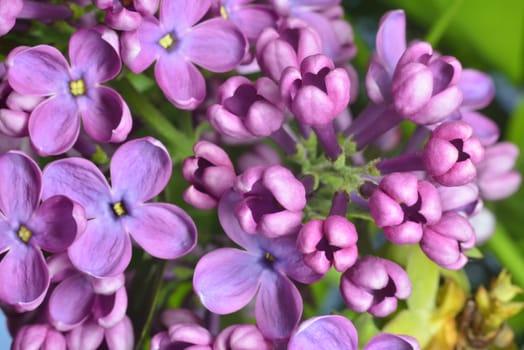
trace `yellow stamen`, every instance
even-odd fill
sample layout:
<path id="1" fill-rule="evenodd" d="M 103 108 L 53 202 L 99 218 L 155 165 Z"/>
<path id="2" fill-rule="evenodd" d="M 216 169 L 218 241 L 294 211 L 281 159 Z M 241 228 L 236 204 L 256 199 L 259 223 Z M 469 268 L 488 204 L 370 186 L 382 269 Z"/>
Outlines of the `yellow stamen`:
<path id="1" fill-rule="evenodd" d="M 170 33 L 167 33 L 158 41 L 159 45 L 163 47 L 163 48 L 167 50 L 167 49 L 171 48 L 175 41 L 173 37 Z"/>
<path id="2" fill-rule="evenodd" d="M 228 19 L 228 15 L 227 11 L 224 6 L 221 6 L 220 9 L 220 14 L 223 19 Z"/>
<path id="3" fill-rule="evenodd" d="M 21 225 L 18 231 L 18 237 L 25 243 L 27 243 L 32 236 L 32 232 L 26 227 L 23 225 Z"/>
<path id="4" fill-rule="evenodd" d="M 79 96 L 84 95 L 86 91 L 84 79 L 79 79 L 77 80 L 73 80 L 69 83 L 70 91 L 73 96 Z"/>
<path id="5" fill-rule="evenodd" d="M 115 214 L 115 215 L 119 217 L 127 214 L 124 205 L 122 201 L 120 201 L 118 202 L 113 204 L 112 207 L 113 211 Z"/>
<path id="6" fill-rule="evenodd" d="M 265 255 L 265 259 L 270 262 L 274 262 L 275 261 L 275 257 L 268 252 L 266 252 Z"/>

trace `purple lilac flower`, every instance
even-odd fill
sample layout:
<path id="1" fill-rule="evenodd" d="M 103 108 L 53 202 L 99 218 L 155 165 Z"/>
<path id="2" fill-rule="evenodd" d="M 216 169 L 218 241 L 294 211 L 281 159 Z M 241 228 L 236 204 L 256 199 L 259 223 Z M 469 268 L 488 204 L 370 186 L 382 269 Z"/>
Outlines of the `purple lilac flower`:
<path id="1" fill-rule="evenodd" d="M 413 173 L 393 173 L 384 177 L 369 199 L 369 203 L 370 213 L 374 220 L 377 226 L 382 228 L 386 238 L 396 244 L 411 244 L 418 243 L 422 237 L 423 228 L 426 224 L 430 225 L 438 222 L 442 213 L 439 194 L 436 188 L 429 181 L 419 180 Z"/>
<path id="2" fill-rule="evenodd" d="M 24 350 L 31 349 L 54 350 L 67 350 L 66 341 L 63 334 L 47 324 L 37 324 L 33 325 L 28 325 L 24 326 L 17 332 L 10 350 Z"/>
<path id="3" fill-rule="evenodd" d="M 70 158 L 58 160 L 51 163 L 44 169 L 44 198 L 57 194 L 65 194 L 83 205 L 89 219 L 85 233 L 68 249 L 69 257 L 76 268 L 88 274 L 98 277 L 114 276 L 123 272 L 129 263 L 131 256 L 131 236 L 141 247 L 153 256 L 164 259 L 173 259 L 188 253 L 196 245 L 196 228 L 191 218 L 179 207 L 166 203 L 147 203 L 164 189 L 171 175 L 172 167 L 171 158 L 163 145 L 155 139 L 147 137 L 130 141 L 119 147 L 113 156 L 110 164 L 111 188 L 102 173 L 90 161 L 80 158 Z"/>
<path id="4" fill-rule="evenodd" d="M 193 148 L 195 155 L 184 160 L 182 167 L 182 174 L 186 180 L 191 184 L 189 188 L 184 191 L 183 197 L 186 202 L 200 209 L 210 209 L 216 207 L 217 203 L 224 192 L 232 187 L 235 181 L 236 177 L 232 162 L 226 152 L 218 146 L 208 141 L 203 140 L 196 143 Z"/>
<path id="5" fill-rule="evenodd" d="M 315 271 L 321 274 L 326 274 L 332 264 L 337 271 L 343 272 L 353 265 L 357 259 L 358 255 L 358 250 L 356 244 L 358 236 L 354 225 L 344 217 L 337 215 L 330 215 L 324 220 L 317 219 L 307 222 L 300 230 L 297 240 L 297 247 L 304 255 L 304 262 Z"/>
<path id="6" fill-rule="evenodd" d="M 344 301 L 349 308 L 357 312 L 368 312 L 373 315 L 379 317 L 384 317 L 390 314 L 397 309 L 397 299 L 407 299 L 411 293 L 411 283 L 406 272 L 398 265 L 388 260 L 371 256 L 367 256 L 360 259 L 342 275 L 340 283 L 340 288 Z"/>
<path id="7" fill-rule="evenodd" d="M 104 348 L 103 343 L 105 339 L 105 345 L 110 350 L 132 350 L 134 345 L 134 336 L 132 323 L 128 317 L 124 316 L 118 323 L 110 328 L 105 328 L 100 326 L 93 320 L 89 319 L 66 334 L 67 349 L 72 350 L 94 350 Z"/>
<path id="8" fill-rule="evenodd" d="M 0 176 L 3 180 L 0 184 L 0 253 L 5 254 L 0 263 L 0 277 L 3 282 L 0 286 L 0 299 L 3 303 L 13 306 L 17 311 L 21 312 L 35 309 L 43 301 L 50 283 L 49 271 L 41 249 L 54 253 L 65 251 L 83 230 L 86 224 L 84 210 L 79 204 L 61 195 L 46 197 L 40 205 L 42 183 L 41 172 L 36 163 L 25 154 L 12 151 L 0 156 Z"/>
<path id="9" fill-rule="evenodd" d="M 144 16 L 153 16 L 158 8 L 159 0 L 94 0 L 94 5 L 105 11 L 105 22 L 108 26 L 117 30 L 127 31 L 136 29 L 141 23 Z"/>
<path id="10" fill-rule="evenodd" d="M 8 58 L 8 80 L 14 90 L 24 95 L 35 96 L 51 96 L 36 107 L 31 113 L 28 126 L 30 139 L 40 155 L 53 155 L 62 153 L 70 149 L 78 137 L 81 122 L 88 135 L 99 142 L 120 142 L 125 140 L 131 128 L 132 121 L 128 106 L 116 91 L 99 84 L 108 81 L 117 75 L 121 68 L 120 58 L 110 43 L 106 41 L 98 31 L 89 29 L 80 29 L 71 38 L 69 44 L 70 67 L 60 52 L 52 46 L 42 45 L 31 48 L 15 49 Z"/>
<path id="11" fill-rule="evenodd" d="M 439 125 L 432 133 L 424 148 L 423 155 L 423 159 L 427 172 L 434 180 L 443 185 L 448 186 L 458 186 L 463 185 L 475 179 L 477 173 L 476 166 L 484 156 L 484 148 L 479 140 L 473 136 L 473 130 L 470 125 L 462 121 L 451 121 Z"/>
<path id="12" fill-rule="evenodd" d="M 272 342 L 264 338 L 264 337 L 256 325 L 250 324 L 244 324 L 240 325 L 233 325 L 226 328 L 219 333 L 216 338 L 213 345 L 213 350 L 273 350 L 274 348 Z"/>
<path id="13" fill-rule="evenodd" d="M 125 32 L 122 36 L 122 54 L 124 62 L 135 73 L 140 73 L 156 61 L 154 72 L 157 83 L 166 96 L 175 106 L 185 109 L 195 109 L 205 98 L 205 80 L 194 64 L 198 65 L 212 72 L 225 72 L 233 69 L 240 63 L 246 52 L 247 44 L 245 37 L 232 22 L 219 18 L 215 18 L 198 23 L 210 8 L 211 0 L 194 1 L 190 0 L 182 0 L 176 1 L 162 0 L 160 4 L 159 19 L 151 16 L 144 18 L 140 26 L 135 31 Z"/>
<path id="14" fill-rule="evenodd" d="M 290 281 L 290 277 L 302 283 L 312 283 L 320 279 L 321 275 L 316 273 L 304 264 L 301 253 L 296 249 L 296 234 L 271 239 L 260 233 L 247 233 L 240 226 L 234 214 L 236 204 L 242 199 L 235 191 L 229 191 L 222 198 L 218 207 L 218 213 L 221 225 L 230 239 L 247 250 L 231 248 L 220 248 L 204 255 L 196 265 L 193 280 L 193 286 L 203 305 L 212 312 L 220 314 L 232 313 L 247 305 L 256 293 L 255 315 L 259 329 L 267 339 L 283 339 L 289 336 L 298 323 L 302 313 L 302 298 L 296 286 Z"/>
<path id="15" fill-rule="evenodd" d="M 234 186 L 235 191 L 239 194 L 234 208 L 234 212 L 243 230 L 249 233 L 260 233 L 272 238 L 296 232 L 301 223 L 303 211 L 306 204 L 306 197 L 304 185 L 296 178 L 291 171 L 279 164 L 267 167 L 253 167 L 238 176 Z"/>

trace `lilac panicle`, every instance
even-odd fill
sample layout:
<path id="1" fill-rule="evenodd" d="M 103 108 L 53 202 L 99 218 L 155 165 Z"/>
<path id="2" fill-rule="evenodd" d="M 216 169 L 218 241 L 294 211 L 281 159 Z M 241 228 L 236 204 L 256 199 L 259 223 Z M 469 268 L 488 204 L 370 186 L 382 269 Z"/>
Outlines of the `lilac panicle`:
<path id="1" fill-rule="evenodd" d="M 134 0 L 130 1 L 120 0 L 94 0 L 94 5 L 105 11 L 105 22 L 108 26 L 117 30 L 127 31 L 136 29 L 141 23 L 144 16 L 153 16 L 158 8 L 159 0 Z"/>
<path id="2" fill-rule="evenodd" d="M 205 99 L 205 79 L 194 64 L 198 65 L 212 72 L 225 72 L 233 69 L 240 63 L 244 56 L 247 48 L 247 42 L 244 36 L 232 22 L 219 18 L 214 18 L 198 23 L 210 8 L 211 0 L 194 1 L 190 0 L 182 0 L 176 1 L 164 0 L 160 2 L 159 19 L 152 16 L 145 17 L 139 27 L 133 31 L 125 32 L 122 36 L 122 58 L 126 65 L 135 73 L 140 73 L 156 61 L 154 72 L 157 83 L 169 101 L 179 108 L 188 109 L 194 109 Z"/>
<path id="3" fill-rule="evenodd" d="M 217 203 L 224 192 L 232 187 L 236 178 L 235 170 L 229 157 L 223 149 L 216 145 L 207 141 L 203 140 L 196 143 L 193 148 L 195 155 L 184 160 L 182 167 L 182 173 L 184 178 L 190 183 L 190 187 L 184 191 L 183 197 L 186 202 L 200 209 L 210 209 L 216 207 Z"/>
<path id="4" fill-rule="evenodd" d="M 80 29 L 71 38 L 69 44 L 70 67 L 60 52 L 52 46 L 42 45 L 30 48 L 17 48 L 8 56 L 8 80 L 13 89 L 22 95 L 37 96 L 50 96 L 36 107 L 31 113 L 28 128 L 31 141 L 40 155 L 55 155 L 65 152 L 71 148 L 79 136 L 81 120 L 84 129 L 90 137 L 99 142 L 119 142 L 124 141 L 130 131 L 132 122 L 129 108 L 119 94 L 111 88 L 99 85 L 116 77 L 121 67 L 120 59 L 110 42 L 105 41 L 101 33 L 92 29 Z"/>
<path id="5" fill-rule="evenodd" d="M 149 137 L 129 141 L 118 148 L 111 160 L 110 169 L 112 189 L 98 168 L 88 160 L 77 158 L 60 159 L 51 163 L 44 169 L 44 198 L 57 194 L 67 195 L 83 205 L 89 219 L 85 232 L 68 250 L 71 261 L 81 271 L 96 277 L 104 277 L 117 275 L 123 272 L 129 263 L 131 256 L 131 236 L 141 247 L 153 256 L 164 259 L 173 259 L 189 253 L 196 244 L 196 228 L 191 218 L 179 207 L 166 203 L 147 203 L 164 189 L 171 175 L 172 167 L 171 159 L 165 147 L 157 140 Z"/>
<path id="6" fill-rule="evenodd" d="M 0 184 L 0 253 L 5 254 L 0 263 L 0 277 L 3 281 L 0 287 L 0 301 L 11 306 L 16 310 L 20 312 L 32 310 L 41 304 L 49 286 L 50 280 L 48 268 L 41 249 L 54 253 L 65 251 L 84 229 L 86 222 L 84 210 L 79 204 L 61 195 L 46 197 L 40 205 L 42 183 L 41 172 L 36 163 L 25 154 L 12 151 L 0 156 L 0 176 L 3 180 Z"/>
<path id="7" fill-rule="evenodd" d="M 382 228 L 387 239 L 396 244 L 411 244 L 418 243 L 422 237 L 423 229 L 424 225 L 437 223 L 441 216 L 442 212 L 439 194 L 436 188 L 429 181 L 419 180 L 413 173 L 393 173 L 384 177 L 381 181 L 378 187 L 372 194 L 369 200 L 370 213 L 374 220 L 377 226 Z"/>
<path id="8" fill-rule="evenodd" d="M 411 283 L 406 272 L 397 264 L 385 259 L 371 256 L 366 256 L 361 258 L 341 276 L 340 288 L 344 301 L 349 308 L 357 312 L 368 312 L 377 317 L 384 317 L 390 314 L 397 309 L 397 299 L 407 299 L 411 293 Z"/>
<path id="9" fill-rule="evenodd" d="M 67 350 L 66 341 L 62 333 L 56 330 L 51 326 L 47 324 L 37 324 L 33 325 L 28 325 L 24 326 L 17 332 L 10 350 L 25 350 L 30 349 L 53 350 Z"/>
<path id="10" fill-rule="evenodd" d="M 218 213 L 221 224 L 226 234 L 236 243 L 247 250 L 231 248 L 220 248 L 204 255 L 197 264 L 193 278 L 194 289 L 203 305 L 212 312 L 220 314 L 232 313 L 247 305 L 256 294 L 255 315 L 258 327 L 264 336 L 269 339 L 286 339 L 297 325 L 302 313 L 302 298 L 296 286 L 290 281 L 290 277 L 302 283 L 312 283 L 320 279 L 321 275 L 316 273 L 304 264 L 301 253 L 295 248 L 296 233 L 272 239 L 258 233 L 247 233 L 240 226 L 234 214 L 234 208 L 241 198 L 238 194 L 231 190 L 222 197 L 218 207 Z"/>
<path id="11" fill-rule="evenodd" d="M 250 324 L 243 324 L 241 325 L 233 325 L 226 328 L 218 334 L 213 344 L 213 350 L 270 350 L 274 349 L 272 342 L 264 338 L 264 337 L 256 325 Z"/>
<path id="12" fill-rule="evenodd" d="M 306 195 L 304 186 L 293 174 L 289 169 L 279 165 L 275 165 L 267 167 L 252 167 L 237 177 L 234 187 L 235 191 L 241 195 L 235 205 L 234 212 L 243 230 L 249 233 L 260 233 L 272 238 L 296 232 L 300 225 L 306 201 Z"/>

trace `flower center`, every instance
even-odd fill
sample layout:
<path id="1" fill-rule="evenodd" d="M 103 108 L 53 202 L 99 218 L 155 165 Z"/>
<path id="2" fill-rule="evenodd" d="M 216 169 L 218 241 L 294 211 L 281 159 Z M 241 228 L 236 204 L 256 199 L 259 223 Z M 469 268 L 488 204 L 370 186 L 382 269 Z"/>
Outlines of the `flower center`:
<path id="1" fill-rule="evenodd" d="M 167 50 L 171 48 L 174 45 L 175 41 L 174 37 L 170 34 L 172 33 L 167 33 L 158 41 L 159 45 L 163 47 L 163 48 Z"/>
<path id="2" fill-rule="evenodd" d="M 124 7 L 128 7 L 132 5 L 133 4 L 133 0 L 122 0 L 122 3 Z"/>
<path id="3" fill-rule="evenodd" d="M 228 19 L 228 14 L 226 8 L 223 6 L 221 6 L 220 9 L 220 14 L 223 19 Z"/>
<path id="4" fill-rule="evenodd" d="M 120 217 L 127 214 L 127 212 L 123 202 L 121 201 L 117 202 L 112 205 L 113 214 L 114 212 L 115 216 Z"/>
<path id="5" fill-rule="evenodd" d="M 18 236 L 24 243 L 28 243 L 28 242 L 32 236 L 32 232 L 25 226 L 23 225 L 22 224 L 18 230 Z"/>
<path id="6" fill-rule="evenodd" d="M 86 91 L 85 84 L 84 80 L 82 79 L 76 79 L 78 80 L 74 80 L 70 81 L 69 86 L 71 94 L 76 97 L 79 96 L 84 95 Z"/>
<path id="7" fill-rule="evenodd" d="M 276 258 L 271 254 L 272 253 L 266 252 L 264 256 L 264 262 L 265 260 L 266 264 L 271 265 L 275 262 Z"/>

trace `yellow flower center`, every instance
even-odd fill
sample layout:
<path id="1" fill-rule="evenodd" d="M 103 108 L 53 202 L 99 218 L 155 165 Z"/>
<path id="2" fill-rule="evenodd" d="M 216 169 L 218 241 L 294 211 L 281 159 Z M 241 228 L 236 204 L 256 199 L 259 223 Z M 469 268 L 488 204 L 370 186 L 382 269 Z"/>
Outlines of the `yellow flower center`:
<path id="1" fill-rule="evenodd" d="M 220 14 L 223 19 L 228 19 L 228 15 L 227 11 L 224 6 L 221 6 L 220 9 Z"/>
<path id="2" fill-rule="evenodd" d="M 122 201 L 120 201 L 118 202 L 113 204 L 112 207 L 114 214 L 118 217 L 122 216 L 127 214 L 127 212 Z"/>
<path id="3" fill-rule="evenodd" d="M 175 42 L 175 40 L 171 34 L 169 33 L 167 33 L 158 41 L 159 45 L 166 49 L 166 50 L 171 48 Z"/>
<path id="4" fill-rule="evenodd" d="M 18 237 L 25 243 L 27 243 L 32 236 L 32 232 L 26 227 L 27 226 L 21 225 L 18 231 Z"/>
<path id="5" fill-rule="evenodd" d="M 275 258 L 271 253 L 267 252 L 265 254 L 265 260 L 272 263 L 273 261 L 274 263 L 276 259 Z"/>
<path id="6" fill-rule="evenodd" d="M 77 80 L 72 80 L 69 84 L 70 91 L 73 96 L 79 96 L 84 95 L 86 91 L 84 79 L 79 79 Z"/>

